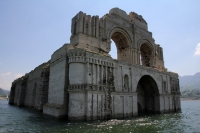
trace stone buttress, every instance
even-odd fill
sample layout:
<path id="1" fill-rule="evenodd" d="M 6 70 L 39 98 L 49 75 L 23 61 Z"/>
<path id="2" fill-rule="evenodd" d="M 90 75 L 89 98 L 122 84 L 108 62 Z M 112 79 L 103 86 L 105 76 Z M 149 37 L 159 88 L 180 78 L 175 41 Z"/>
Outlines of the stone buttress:
<path id="1" fill-rule="evenodd" d="M 70 120 L 101 120 L 117 118 L 125 118 L 134 116 L 139 114 L 150 113 L 163 113 L 181 111 L 179 81 L 177 73 L 169 72 L 164 65 L 164 59 L 163 48 L 158 44 L 156 44 L 151 32 L 148 29 L 148 25 L 142 16 L 134 12 L 127 13 L 119 8 L 114 8 L 102 17 L 88 15 L 82 12 L 80 12 L 72 18 L 70 43 L 64 45 L 53 53 L 49 62 L 42 64 L 26 75 L 14 81 L 11 88 L 9 103 L 21 106 L 33 107 L 39 110 L 43 110 L 43 113 L 56 117 L 62 118 L 66 118 Z M 117 53 L 117 59 L 113 59 L 110 55 L 111 45 L 116 45 Z"/>

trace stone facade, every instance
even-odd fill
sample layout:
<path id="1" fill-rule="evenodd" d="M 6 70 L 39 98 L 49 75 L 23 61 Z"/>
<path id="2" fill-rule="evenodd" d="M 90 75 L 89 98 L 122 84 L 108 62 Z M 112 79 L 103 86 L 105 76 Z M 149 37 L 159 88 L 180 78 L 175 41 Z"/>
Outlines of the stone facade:
<path id="1" fill-rule="evenodd" d="M 50 60 L 24 76 L 14 81 L 12 84 L 9 103 L 24 106 L 33 107 L 41 111 L 45 114 L 57 117 L 66 117 L 70 120 L 90 120 L 118 118 L 125 118 L 137 115 L 141 113 L 160 113 L 181 111 L 180 100 L 180 92 L 178 74 L 170 72 L 164 67 L 163 49 L 155 41 L 152 37 L 152 33 L 148 31 L 147 23 L 142 16 L 132 12 L 128 14 L 119 8 L 113 8 L 103 17 L 87 15 L 80 11 L 72 20 L 70 44 L 65 44 L 60 48 L 54 52 Z M 111 47 L 111 40 L 116 44 L 118 59 L 113 59 L 109 54 Z"/>
<path id="2" fill-rule="evenodd" d="M 43 111 L 43 106 L 48 100 L 49 73 L 49 62 L 45 63 L 44 63 L 36 68 L 32 71 L 24 76 L 21 77 L 14 81 L 13 81 L 10 93 L 9 102 L 9 104 L 15 104 L 19 106 L 23 106 L 37 108 L 35 109 Z"/>

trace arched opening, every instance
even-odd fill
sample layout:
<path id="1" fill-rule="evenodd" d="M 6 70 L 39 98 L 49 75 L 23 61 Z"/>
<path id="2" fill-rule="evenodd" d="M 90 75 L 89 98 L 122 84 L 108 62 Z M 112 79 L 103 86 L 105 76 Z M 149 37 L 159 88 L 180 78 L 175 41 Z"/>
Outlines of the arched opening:
<path id="1" fill-rule="evenodd" d="M 137 86 L 137 90 L 138 96 L 137 94 L 138 110 L 138 114 L 149 113 L 155 113 L 160 111 L 159 98 L 159 93 L 157 85 L 155 81 L 151 76 L 147 75 L 143 76 L 139 81 Z"/>
<path id="2" fill-rule="evenodd" d="M 113 40 L 111 38 L 112 43 L 111 41 L 111 49 L 109 53 L 113 59 L 117 59 L 117 48 Z"/>
<path id="3" fill-rule="evenodd" d="M 149 44 L 147 43 L 143 43 L 140 48 L 141 53 L 140 58 L 140 62 L 141 60 L 140 64 L 144 66 L 150 67 L 151 65 L 152 50 Z"/>
<path id="4" fill-rule="evenodd" d="M 114 43 L 115 43 L 117 52 L 117 59 L 119 60 L 130 61 L 130 44 L 128 42 L 127 38 L 122 32 L 118 31 L 114 32 L 111 36 L 111 41 L 112 39 Z M 110 48 L 114 47 L 114 46 L 110 46 L 112 47 Z M 113 43 L 111 44 L 112 45 Z"/>
<path id="5" fill-rule="evenodd" d="M 137 103 L 138 111 L 139 113 L 144 112 L 140 103 L 139 102 Z"/>
<path id="6" fill-rule="evenodd" d="M 124 76 L 124 91 L 127 92 L 129 91 L 129 78 L 127 74 Z"/>

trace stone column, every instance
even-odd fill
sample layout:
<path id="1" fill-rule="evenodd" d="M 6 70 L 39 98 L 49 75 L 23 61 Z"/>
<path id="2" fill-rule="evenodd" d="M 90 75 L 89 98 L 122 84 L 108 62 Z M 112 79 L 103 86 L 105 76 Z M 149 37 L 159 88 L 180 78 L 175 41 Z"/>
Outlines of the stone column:
<path id="1" fill-rule="evenodd" d="M 95 81 L 95 65 L 93 61 L 92 66 L 92 85 L 93 85 L 92 89 L 94 89 Z M 93 60 L 94 62 L 94 59 Z"/>
<path id="2" fill-rule="evenodd" d="M 78 18 L 79 16 L 79 21 L 76 23 L 78 23 L 77 26 L 76 30 L 77 28 L 76 33 L 83 33 L 83 12 L 79 12 L 78 16 L 79 14 Z"/>
<path id="3" fill-rule="evenodd" d="M 85 13 L 83 15 L 83 33 L 86 34 L 87 34 L 87 28 L 88 30 L 87 25 L 87 17 Z"/>
<path id="4" fill-rule="evenodd" d="M 91 17 L 92 16 L 88 15 L 88 35 L 91 36 Z"/>
<path id="5" fill-rule="evenodd" d="M 99 38 L 99 16 L 96 16 L 95 21 L 96 19 L 96 37 Z"/>
<path id="6" fill-rule="evenodd" d="M 134 63 L 137 64 L 137 51 L 138 50 L 134 49 Z"/>
<path id="7" fill-rule="evenodd" d="M 100 80 L 102 81 L 101 83 L 101 89 L 103 89 L 103 79 L 104 79 L 103 74 L 104 73 L 104 67 L 103 67 L 103 64 L 101 63 L 101 79 Z M 102 62 L 102 61 L 101 61 Z"/>
<path id="8" fill-rule="evenodd" d="M 97 67 L 96 80 L 97 90 L 99 90 L 99 65 L 97 61 Z"/>
<path id="9" fill-rule="evenodd" d="M 140 65 L 141 64 L 140 59 L 141 51 L 138 50 L 138 55 L 137 53 L 138 57 L 137 55 L 137 62 L 139 63 L 136 63 Z"/>
<path id="10" fill-rule="evenodd" d="M 92 36 L 95 37 L 96 36 L 96 32 L 95 34 L 96 30 L 95 21 L 95 16 L 92 16 Z"/>
<path id="11" fill-rule="evenodd" d="M 85 84 L 89 84 L 88 83 L 89 79 L 88 81 L 89 75 L 89 60 L 88 56 L 86 60 L 85 71 Z M 88 86 L 86 86 L 87 88 L 85 89 L 88 89 Z"/>

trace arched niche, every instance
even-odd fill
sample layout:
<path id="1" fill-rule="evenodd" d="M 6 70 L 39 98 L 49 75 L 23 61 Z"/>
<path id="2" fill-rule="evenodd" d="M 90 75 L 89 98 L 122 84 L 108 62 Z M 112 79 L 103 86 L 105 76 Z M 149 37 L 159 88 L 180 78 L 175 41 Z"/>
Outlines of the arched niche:
<path id="1" fill-rule="evenodd" d="M 124 76 L 124 91 L 127 92 L 129 91 L 129 78 L 127 74 L 125 75 Z"/>
<path id="2" fill-rule="evenodd" d="M 138 92 L 137 98 L 138 112 L 139 114 L 144 113 L 155 113 L 160 111 L 159 93 L 158 87 L 156 82 L 152 77 L 148 75 L 143 75 L 145 76 L 142 76 L 138 83 L 137 88 L 137 94 Z"/>

